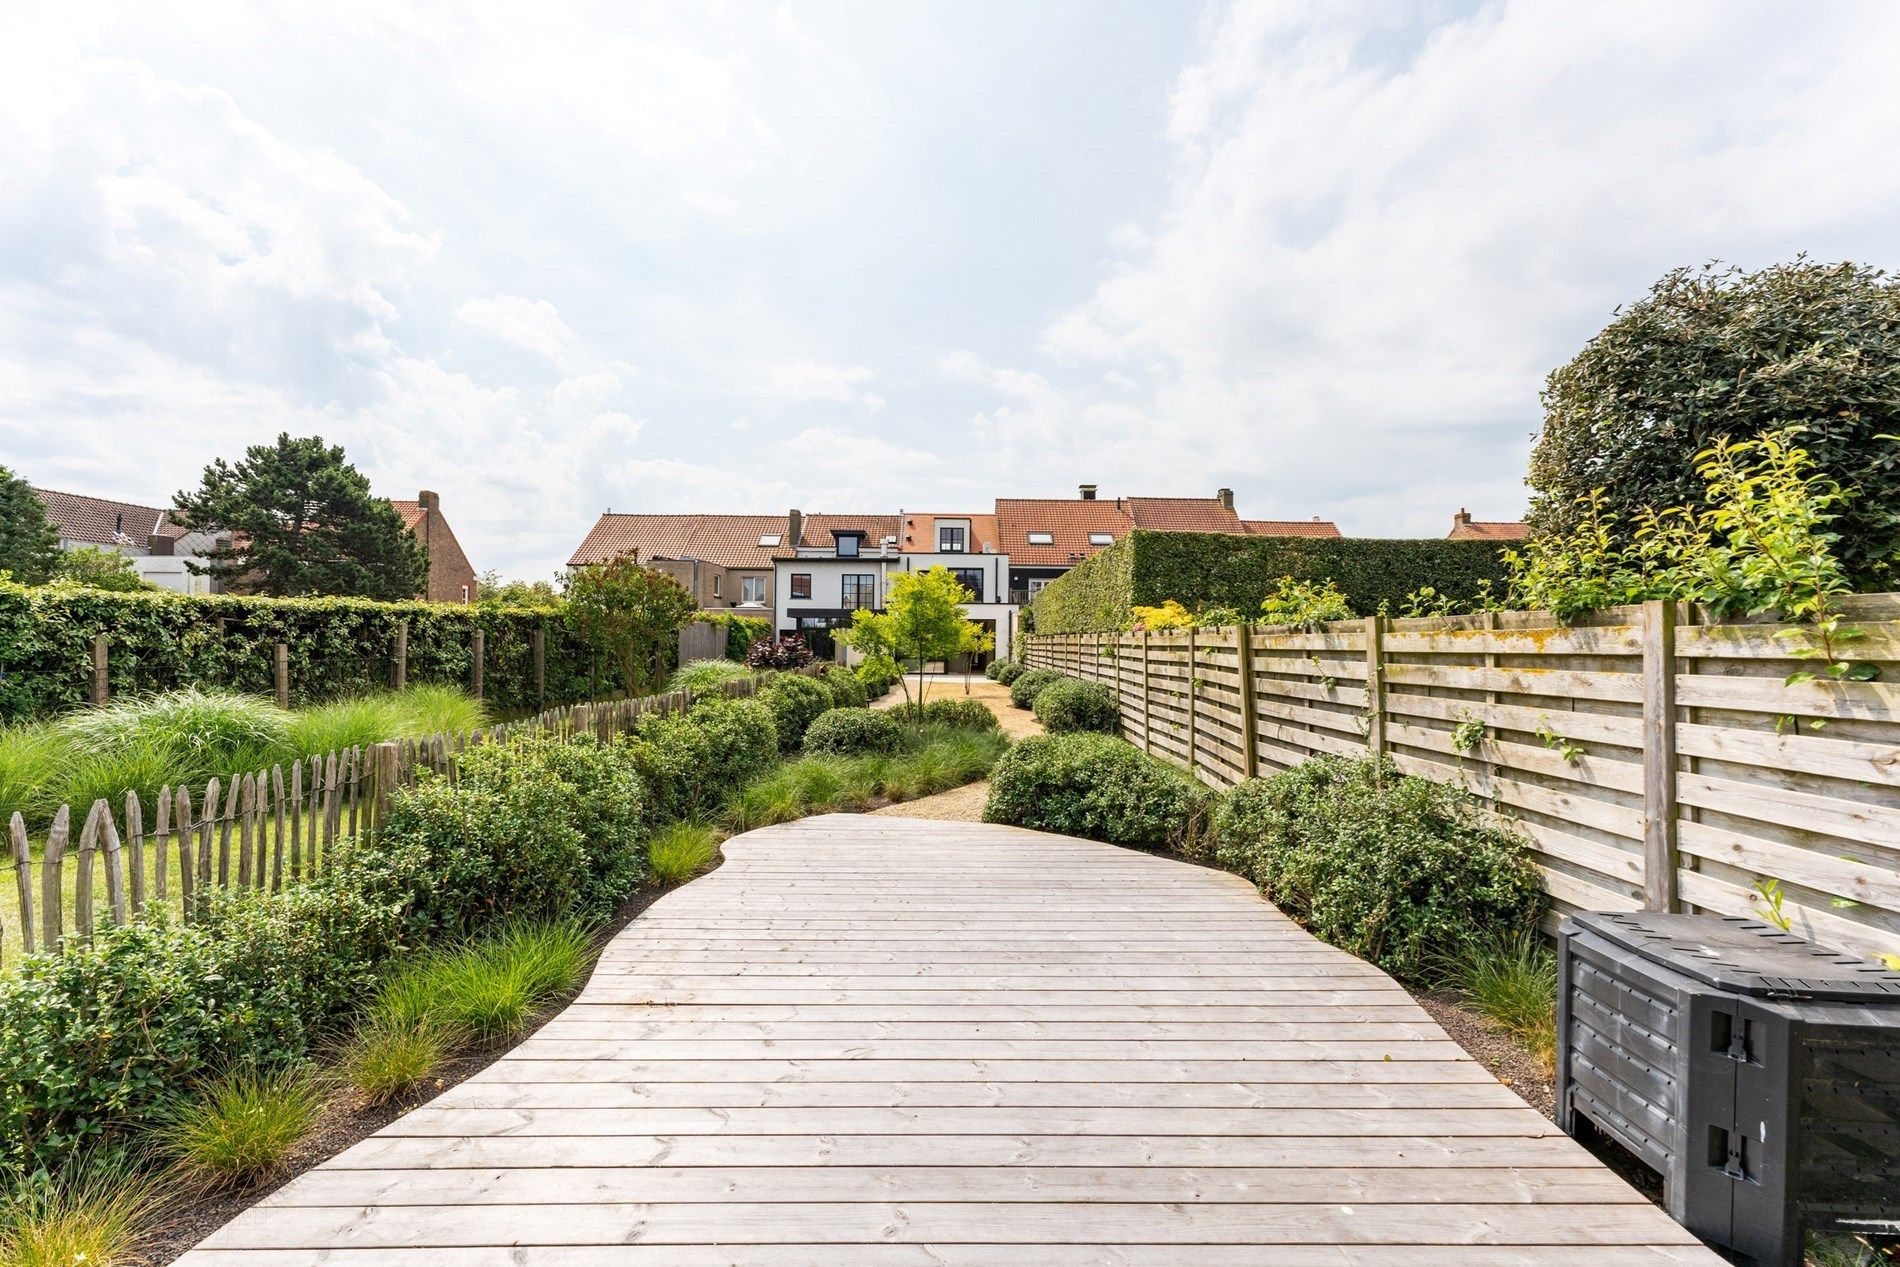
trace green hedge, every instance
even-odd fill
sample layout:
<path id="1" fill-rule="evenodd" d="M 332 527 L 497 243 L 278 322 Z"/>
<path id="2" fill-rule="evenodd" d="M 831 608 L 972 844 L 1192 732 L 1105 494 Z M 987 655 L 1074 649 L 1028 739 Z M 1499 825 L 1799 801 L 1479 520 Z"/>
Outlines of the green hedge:
<path id="1" fill-rule="evenodd" d="M 1355 612 L 1374 615 L 1384 603 L 1395 615 L 1408 594 L 1426 585 L 1457 601 L 1476 597 L 1484 580 L 1502 594 L 1508 577 L 1498 545 L 1489 542 L 1434 539 L 1313 538 L 1248 537 L 1229 534 L 1137 531 L 1079 565 L 1044 589 L 1030 609 L 1031 626 L 1036 633 L 1092 632 L 1127 628 L 1132 605 L 1158 605 L 1173 598 L 1193 610 L 1225 605 L 1252 616 L 1280 577 L 1337 583 Z"/>
<path id="2" fill-rule="evenodd" d="M 295 599 L 112 592 L 64 587 L 27 587 L 0 581 L 0 722 L 47 716 L 87 701 L 91 680 L 91 644 L 96 634 L 106 634 L 111 689 L 115 695 L 196 686 L 220 686 L 269 697 L 273 690 L 272 644 L 281 641 L 289 646 L 289 681 L 293 702 L 306 702 L 390 686 L 398 622 L 408 621 L 408 682 L 466 685 L 471 681 L 473 630 L 484 630 L 484 695 L 491 708 L 505 713 L 578 701 L 597 695 L 593 655 L 566 628 L 557 609 L 488 607 L 339 598 Z M 546 699 L 536 698 L 531 639 L 536 628 L 546 628 Z"/>

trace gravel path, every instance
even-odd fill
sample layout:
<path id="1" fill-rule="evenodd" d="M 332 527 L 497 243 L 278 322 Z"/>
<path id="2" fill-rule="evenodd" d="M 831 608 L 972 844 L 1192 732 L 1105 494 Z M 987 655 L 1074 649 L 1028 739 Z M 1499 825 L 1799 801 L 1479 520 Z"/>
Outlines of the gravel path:
<path id="1" fill-rule="evenodd" d="M 872 811 L 873 815 L 919 819 L 973 822 L 980 821 L 989 790 L 988 781 L 983 781 L 945 792 Z M 968 683 L 968 697 L 980 700 L 997 716 L 1005 734 L 1014 739 L 1042 733 L 1042 728 L 1029 711 L 1014 708 L 1010 703 L 1007 689 L 986 678 L 973 676 Z M 947 680 L 928 679 L 926 699 L 965 697 L 965 683 L 961 678 Z M 902 692 L 895 690 L 873 706 L 891 708 L 903 702 Z"/>

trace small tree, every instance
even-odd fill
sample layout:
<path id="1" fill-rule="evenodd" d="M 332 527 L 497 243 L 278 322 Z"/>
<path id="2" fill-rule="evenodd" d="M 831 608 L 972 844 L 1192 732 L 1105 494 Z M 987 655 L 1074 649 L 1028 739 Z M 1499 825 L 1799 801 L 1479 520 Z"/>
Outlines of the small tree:
<path id="1" fill-rule="evenodd" d="M 657 687 L 672 669 L 679 629 L 698 608 L 691 594 L 669 575 L 624 556 L 605 563 L 579 568 L 570 577 L 567 589 L 567 619 L 575 634 L 594 651 L 597 665 L 609 665 L 627 696 L 637 696 Z"/>
<path id="2" fill-rule="evenodd" d="M 993 635 L 963 616 L 962 606 L 974 597 L 947 568 L 937 566 L 922 572 L 901 573 L 892 579 L 883 612 L 860 609 L 853 613 L 853 626 L 838 637 L 869 660 L 914 665 L 917 691 L 913 697 L 909 684 L 900 677 L 908 707 L 922 709 L 925 691 L 923 668 L 925 662 L 987 651 L 994 645 Z"/>
<path id="3" fill-rule="evenodd" d="M 389 501 L 372 495 L 367 478 L 348 463 L 341 447 L 326 445 L 320 437 L 294 438 L 283 432 L 273 444 L 252 446 L 235 466 L 220 459 L 207 466 L 199 489 L 176 495 L 177 521 L 199 531 L 229 534 L 207 554 L 208 563 L 186 562 L 194 573 L 213 576 L 234 590 L 276 596 L 347 595 L 386 600 L 412 599 L 425 590 L 428 567 L 426 553 Z"/>
<path id="4" fill-rule="evenodd" d="M 56 577 L 90 588 L 123 592 L 154 590 L 159 587 L 143 579 L 129 557 L 116 551 L 94 546 L 83 546 L 63 553 L 55 565 Z"/>
<path id="5" fill-rule="evenodd" d="M 52 576 L 60 554 L 58 533 L 47 517 L 45 506 L 33 488 L 8 468 L 0 466 L 0 571 L 10 572 L 14 580 L 27 585 L 42 584 Z"/>
<path id="6" fill-rule="evenodd" d="M 545 580 L 527 581 L 516 579 L 504 580 L 498 570 L 490 569 L 479 574 L 477 584 L 477 601 L 482 604 L 498 607 L 550 607 L 559 605 L 561 597 L 554 584 Z"/>

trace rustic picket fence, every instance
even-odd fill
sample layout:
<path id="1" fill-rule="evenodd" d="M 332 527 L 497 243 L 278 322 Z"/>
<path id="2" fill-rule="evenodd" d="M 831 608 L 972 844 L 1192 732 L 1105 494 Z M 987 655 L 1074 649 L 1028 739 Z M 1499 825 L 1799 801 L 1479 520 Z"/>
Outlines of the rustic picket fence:
<path id="1" fill-rule="evenodd" d="M 559 707 L 530 718 L 470 732 L 356 747 L 208 781 L 202 789 L 166 787 L 150 798 L 129 790 L 118 803 L 101 797 L 79 817 L 70 806 L 59 806 L 37 850 L 21 812 L 12 813 L 9 828 L 17 887 L 16 934 L 24 950 L 58 951 L 68 936 L 90 937 L 100 922 L 123 925 L 156 906 L 167 906 L 192 920 L 212 892 L 251 889 L 278 891 L 324 871 L 338 843 L 378 822 L 391 790 L 412 782 L 423 769 L 454 778 L 459 755 L 471 747 L 536 732 L 567 740 L 585 734 L 607 743 L 650 715 L 682 713 L 703 696 L 741 698 L 756 694 L 759 679 L 744 677 L 701 692 L 683 690 L 639 698 Z"/>
<path id="2" fill-rule="evenodd" d="M 1120 699 L 1123 732 L 1133 743 L 1221 787 L 1319 755 L 1387 753 L 1403 771 L 1463 785 L 1529 839 L 1555 911 L 1687 910 L 1786 919 L 1796 933 L 1858 954 L 1900 954 L 1900 622 L 1900 595 L 1865 595 L 1843 607 L 1861 636 L 1838 647 L 1839 657 L 1879 668 L 1876 681 L 1832 681 L 1819 661 L 1796 654 L 1820 645 L 1811 625 L 1714 622 L 1700 608 L 1662 603 L 1606 610 L 1573 627 L 1536 612 L 1335 622 L 1313 632 L 1268 628 L 1027 636 L 1024 662 L 1111 685 Z M 1820 673 L 1817 681 L 1786 681 L 1801 670 Z"/>

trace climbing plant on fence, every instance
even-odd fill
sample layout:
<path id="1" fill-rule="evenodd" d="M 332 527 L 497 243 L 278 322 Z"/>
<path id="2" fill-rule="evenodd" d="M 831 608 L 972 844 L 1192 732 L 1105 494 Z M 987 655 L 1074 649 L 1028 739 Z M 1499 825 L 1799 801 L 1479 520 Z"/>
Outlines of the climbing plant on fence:
<path id="1" fill-rule="evenodd" d="M 1032 628 L 1039 633 L 1104 631 L 1128 627 L 1132 605 L 1157 605 L 1173 599 L 1196 611 L 1215 606 L 1255 613 L 1281 579 L 1334 582 L 1354 612 L 1401 611 L 1408 595 L 1427 584 L 1456 603 L 1473 600 L 1489 586 L 1502 593 L 1508 575 L 1497 546 L 1491 542 L 1418 539 L 1244 537 L 1232 534 L 1137 531 L 1084 562 L 1043 590 L 1032 607 Z"/>
<path id="2" fill-rule="evenodd" d="M 407 681 L 470 684 L 474 663 L 475 632 L 483 633 L 483 694 L 501 712 L 576 701 L 589 697 L 592 657 L 553 608 L 500 608 L 342 598 L 296 599 L 111 592 L 60 586 L 28 587 L 0 581 L 0 720 L 13 721 L 43 716 L 87 701 L 92 678 L 94 637 L 107 639 L 110 689 L 115 694 L 195 686 L 221 686 L 268 696 L 274 689 L 273 647 L 280 642 L 287 646 L 289 687 L 294 702 L 391 686 L 398 639 L 406 621 Z M 538 698 L 534 659 L 535 632 L 544 630 L 545 698 Z"/>

